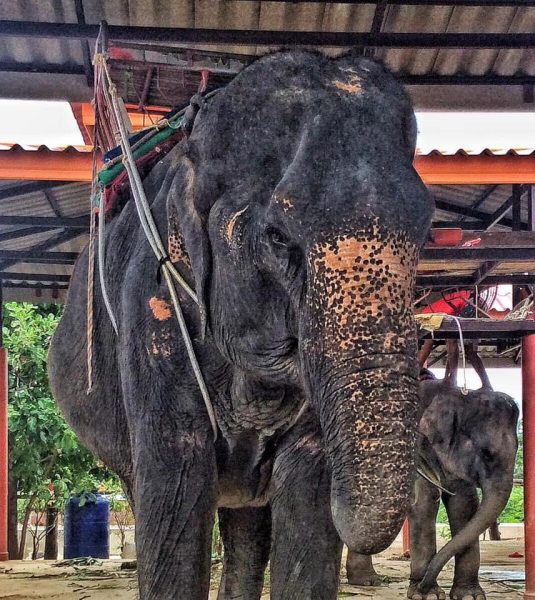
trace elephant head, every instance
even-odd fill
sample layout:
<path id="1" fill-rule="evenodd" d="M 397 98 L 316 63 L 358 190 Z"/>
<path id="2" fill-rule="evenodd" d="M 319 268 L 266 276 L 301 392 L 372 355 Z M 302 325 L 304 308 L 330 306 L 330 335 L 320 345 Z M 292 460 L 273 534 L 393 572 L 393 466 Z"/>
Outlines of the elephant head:
<path id="1" fill-rule="evenodd" d="M 425 187 L 413 167 L 416 128 L 413 110 L 402 88 L 380 64 L 351 54 L 334 60 L 317 53 L 294 51 L 272 54 L 252 64 L 204 105 L 196 120 L 169 195 L 169 209 L 178 212 L 206 325 L 222 354 L 237 367 L 273 389 L 281 385 L 304 390 L 318 416 L 332 472 L 331 506 L 335 525 L 349 548 L 367 553 L 377 552 L 389 545 L 397 533 L 407 512 L 414 478 L 414 452 L 419 413 L 413 290 L 418 253 L 429 227 L 432 208 Z"/>

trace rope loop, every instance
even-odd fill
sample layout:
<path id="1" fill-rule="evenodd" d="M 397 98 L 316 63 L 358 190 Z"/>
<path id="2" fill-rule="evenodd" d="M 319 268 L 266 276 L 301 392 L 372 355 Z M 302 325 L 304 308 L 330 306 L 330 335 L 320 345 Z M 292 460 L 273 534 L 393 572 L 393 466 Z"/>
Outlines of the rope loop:
<path id="1" fill-rule="evenodd" d="M 141 227 L 158 262 L 157 280 L 163 272 L 189 359 L 207 411 L 215 440 L 218 434 L 215 412 L 209 394 L 186 323 L 175 286 L 174 281 L 178 282 L 189 296 L 198 304 L 198 300 L 194 292 L 178 272 L 172 263 L 167 250 L 163 244 L 150 207 L 134 157 L 128 134 L 124 111 L 115 85 L 113 84 L 105 57 L 99 63 L 105 82 L 103 82 L 104 97 L 113 118 L 123 156 L 122 160 L 129 179 L 132 195 L 140 221 Z M 192 99 L 189 106 L 184 115 L 184 121 L 187 122 L 186 131 L 191 130 L 196 116 L 204 101 L 202 95 L 196 94 Z M 106 40 L 106 28 L 104 23 L 101 27 L 102 40 Z M 109 316 L 114 324 L 113 313 L 108 309 Z"/>
<path id="2" fill-rule="evenodd" d="M 161 284 L 162 274 L 162 270 L 166 263 L 171 262 L 171 260 L 169 255 L 165 255 L 160 258 L 158 262 L 158 266 L 156 274 L 156 280 L 159 286 Z"/>

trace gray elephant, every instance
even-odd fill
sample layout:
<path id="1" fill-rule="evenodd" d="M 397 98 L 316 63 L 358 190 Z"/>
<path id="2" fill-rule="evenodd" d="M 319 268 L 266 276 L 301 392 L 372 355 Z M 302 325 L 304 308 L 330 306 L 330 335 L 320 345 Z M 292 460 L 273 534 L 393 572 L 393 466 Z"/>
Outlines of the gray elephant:
<path id="1" fill-rule="evenodd" d="M 380 64 L 351 54 L 334 59 L 313 52 L 287 51 L 265 56 L 240 73 L 228 86 L 203 101 L 188 139 L 178 145 L 146 176 L 145 187 L 160 234 L 169 239 L 171 260 L 196 291 L 200 307 L 179 289 L 187 325 L 209 391 L 217 424 L 216 440 L 165 287 L 156 277 L 158 264 L 141 229 L 133 202 L 128 202 L 106 225 L 105 278 L 119 333 L 112 330 L 98 281 L 94 290 L 94 336 L 93 385 L 89 393 L 86 351 L 87 250 L 76 264 L 65 312 L 49 350 L 49 371 L 55 399 L 82 441 L 120 476 L 135 510 L 140 599 L 206 600 L 209 592 L 211 533 L 217 507 L 226 555 L 219 599 L 259 599 L 268 558 L 271 566 L 271 598 L 334 600 L 338 584 L 342 539 L 356 552 L 375 553 L 390 545 L 408 512 L 415 474 L 414 451 L 419 416 L 417 342 L 412 306 L 417 257 L 429 227 L 432 208 L 426 189 L 412 165 L 416 131 L 413 111 L 403 89 Z"/>
<path id="2" fill-rule="evenodd" d="M 518 444 L 517 437 L 518 408 L 511 396 L 483 388 L 463 394 L 461 390 L 439 381 L 423 381 L 421 385 L 421 394 L 426 408 L 420 423 L 420 430 L 429 441 L 445 476 L 443 485 L 454 494 L 442 493 L 453 538 L 440 551 L 436 551 L 436 519 L 440 497 L 439 489 L 421 477 L 417 477 L 410 515 L 410 537 L 411 571 L 408 597 L 414 600 L 433 600 L 445 598 L 445 593 L 437 584 L 437 576 L 448 560 L 455 556 L 455 571 L 450 597 L 455 600 L 485 600 L 485 594 L 478 582 L 478 573 L 480 564 L 479 537 L 498 517 L 506 505 L 513 485 L 513 475 Z M 349 582 L 358 585 L 379 585 L 380 579 L 373 567 L 371 557 L 349 551 L 346 565 Z M 482 500 L 480 505 L 476 491 L 478 487 L 482 492 Z"/>

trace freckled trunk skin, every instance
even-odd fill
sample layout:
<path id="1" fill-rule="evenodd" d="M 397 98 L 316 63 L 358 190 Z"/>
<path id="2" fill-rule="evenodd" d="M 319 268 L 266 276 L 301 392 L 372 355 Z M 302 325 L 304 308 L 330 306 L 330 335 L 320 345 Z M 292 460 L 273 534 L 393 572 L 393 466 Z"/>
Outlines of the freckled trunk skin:
<path id="1" fill-rule="evenodd" d="M 384 233 L 378 225 L 374 224 L 362 232 L 316 243 L 309 256 L 309 286 L 307 292 L 307 314 L 302 325 L 302 355 L 311 396 L 319 416 L 327 452 L 332 468 L 331 505 L 335 525 L 341 537 L 351 550 L 367 554 L 381 551 L 391 543 L 397 534 L 408 510 L 415 473 L 414 460 L 415 443 L 418 424 L 417 343 L 412 304 L 413 288 L 418 251 L 417 247 L 400 233 Z"/>

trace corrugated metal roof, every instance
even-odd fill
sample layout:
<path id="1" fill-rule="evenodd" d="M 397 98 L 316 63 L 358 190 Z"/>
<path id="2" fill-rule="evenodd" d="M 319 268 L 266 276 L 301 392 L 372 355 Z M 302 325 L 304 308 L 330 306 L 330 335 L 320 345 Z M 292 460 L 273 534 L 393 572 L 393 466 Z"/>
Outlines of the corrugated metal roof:
<path id="1" fill-rule="evenodd" d="M 32 151 L 49 150 L 47 151 L 70 152 L 74 151 L 84 153 L 93 151 L 93 146 L 86 145 L 80 146 L 49 146 L 44 144 L 38 145 L 24 145 L 16 143 L 10 143 L 0 142 L 0 151 L 19 150 Z"/>
<path id="2" fill-rule="evenodd" d="M 366 32 L 370 30 L 374 13 L 374 4 L 357 5 L 321 2 L 305 3 L 220 0 L 124 0 L 111 2 L 102 0 L 85 0 L 83 4 L 87 23 L 98 24 L 103 18 L 113 25 L 125 25 L 260 30 Z M 535 9 L 530 7 L 407 6 L 387 5 L 382 32 L 456 33 L 461 32 L 527 33 L 535 31 Z M 378 49 L 375 55 L 396 71 L 411 74 L 436 74 L 445 75 L 460 74 L 477 75 L 490 74 L 507 75 L 522 74 L 535 75 L 535 51 L 530 49 Z M 5 38 L 0 40 L 0 61 L 82 65 L 81 43 L 76 40 Z M 0 4 L 0 19 L 76 23 L 76 18 L 73 0 L 42 0 L 35 2 L 13 0 Z M 219 47 L 209 46 L 210 51 L 250 55 L 266 52 L 266 48 L 227 45 Z M 484 102 L 485 90 L 470 87 Z M 426 94 L 419 94 L 420 101 L 425 104 Z M 5 79 L 13 85 L 13 77 Z M 64 89 L 67 98 L 70 90 Z"/>
<path id="3" fill-rule="evenodd" d="M 511 149 L 505 148 L 486 148 L 482 150 L 478 148 L 474 149 L 460 148 L 456 150 L 444 150 L 434 149 L 427 152 L 422 152 L 417 150 L 417 155 L 424 156 L 507 156 L 527 156 L 535 154 L 535 146 L 528 148 L 515 148 Z"/>
<path id="4" fill-rule="evenodd" d="M 535 146 L 527 148 L 486 148 L 482 149 L 478 148 L 473 149 L 467 148 L 462 148 L 447 150 L 434 149 L 423 152 L 417 149 L 416 154 L 420 156 L 507 156 L 527 156 L 535 154 Z M 61 146 L 53 147 L 45 145 L 35 146 L 25 146 L 18 144 L 0 143 L 0 151 L 16 151 L 23 150 L 31 152 L 40 151 L 67 152 L 78 152 L 85 153 L 92 152 L 93 147 L 88 145 L 80 146 Z"/>
<path id="5" fill-rule="evenodd" d="M 42 185 L 42 189 L 29 192 L 23 192 L 33 182 L 23 181 L 0 181 L 0 209 L 0 216 L 63 217 L 77 217 L 90 214 L 90 183 L 73 183 L 52 185 L 48 182 L 34 182 L 36 188 Z M 20 262 L 8 267 L 5 259 L 0 258 L 0 270 L 6 274 L 3 278 L 7 284 L 4 288 L 4 300 L 33 301 L 65 301 L 65 282 L 58 282 L 55 289 L 39 286 L 50 286 L 51 282 L 9 277 L 9 273 L 32 274 L 39 278 L 45 275 L 57 275 L 70 276 L 72 269 L 71 265 Z M 62 228 L 36 230 L 31 226 L 11 226 L 0 225 L 0 250 L 18 251 L 31 250 L 56 238 Z M 64 242 L 52 245 L 42 251 L 80 253 L 87 241 L 87 233 L 81 231 L 72 233 L 75 237 Z"/>

